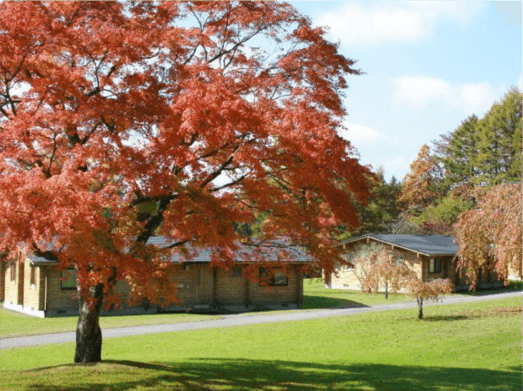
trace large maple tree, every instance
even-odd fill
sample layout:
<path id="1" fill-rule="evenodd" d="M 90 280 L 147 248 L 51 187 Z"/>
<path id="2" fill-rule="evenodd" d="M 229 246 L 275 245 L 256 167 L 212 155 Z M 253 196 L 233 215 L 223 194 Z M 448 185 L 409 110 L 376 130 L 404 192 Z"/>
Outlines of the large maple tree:
<path id="1" fill-rule="evenodd" d="M 341 55 L 336 45 L 325 40 L 323 28 L 315 28 L 289 4 L 270 2 L 4 2 L 0 4 L 0 206 L 0 250 L 38 252 L 58 261 L 61 267 L 76 266 L 79 287 L 80 315 L 77 330 L 76 363 L 101 360 L 101 332 L 98 322 L 102 301 L 110 299 L 112 286 L 119 280 L 128 281 L 134 299 L 171 300 L 175 292 L 169 283 L 165 257 L 177 252 L 188 257 L 203 246 L 213 250 L 213 266 L 232 261 L 241 237 L 235 227 L 265 216 L 254 245 L 283 237 L 291 244 L 302 246 L 328 273 L 340 258 L 332 246 L 337 226 L 357 226 L 357 216 L 352 206 L 367 199 L 369 169 L 360 165 L 351 145 L 336 133 L 345 112 L 341 100 L 348 74 L 358 75 L 353 61 Z M 152 235 L 164 235 L 172 244 L 162 249 L 146 244 Z"/>

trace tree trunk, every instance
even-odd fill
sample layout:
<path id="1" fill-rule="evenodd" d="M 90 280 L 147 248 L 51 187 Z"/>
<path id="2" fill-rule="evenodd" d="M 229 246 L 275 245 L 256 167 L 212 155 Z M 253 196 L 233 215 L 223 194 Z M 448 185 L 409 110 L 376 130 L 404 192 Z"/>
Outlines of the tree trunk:
<path id="1" fill-rule="evenodd" d="M 421 297 L 417 297 L 418 309 L 419 307 L 418 319 L 423 319 L 423 298 Z"/>
<path id="2" fill-rule="evenodd" d="M 388 281 L 385 281 L 385 299 L 388 299 L 389 292 L 388 291 Z"/>
<path id="3" fill-rule="evenodd" d="M 79 318 L 76 330 L 76 345 L 74 363 L 92 363 L 101 361 L 102 336 L 101 329 L 99 325 L 99 318 L 104 297 L 103 284 L 99 284 L 89 288 L 87 297 L 83 297 L 79 294 Z"/>

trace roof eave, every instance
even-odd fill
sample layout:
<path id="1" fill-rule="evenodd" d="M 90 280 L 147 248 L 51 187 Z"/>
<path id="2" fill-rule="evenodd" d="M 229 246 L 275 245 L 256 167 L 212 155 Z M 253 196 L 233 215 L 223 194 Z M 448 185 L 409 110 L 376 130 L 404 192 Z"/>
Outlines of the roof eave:
<path id="1" fill-rule="evenodd" d="M 377 238 L 371 235 L 363 235 L 365 236 L 358 237 L 351 241 L 341 243 L 336 246 L 338 246 L 359 241 L 360 240 L 367 239 L 369 238 L 382 243 L 387 244 L 391 246 L 403 249 L 421 255 L 429 257 L 442 256 L 453 256 L 457 254 L 455 253 L 441 253 L 431 254 L 422 252 L 418 250 L 399 245 L 395 243 L 389 242 L 382 239 Z"/>

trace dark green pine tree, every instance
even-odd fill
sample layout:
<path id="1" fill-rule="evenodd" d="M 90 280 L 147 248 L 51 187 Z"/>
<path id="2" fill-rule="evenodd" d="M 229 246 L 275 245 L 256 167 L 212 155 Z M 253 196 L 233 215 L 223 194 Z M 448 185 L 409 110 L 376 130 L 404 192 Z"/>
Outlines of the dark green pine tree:
<path id="1" fill-rule="evenodd" d="M 371 191 L 371 196 L 367 205 L 360 208 L 360 214 L 361 228 L 352 235 L 360 235 L 368 233 L 388 233 L 391 224 L 399 218 L 401 211 L 396 204 L 396 200 L 401 189 L 401 183 L 393 176 L 388 184 L 384 176 L 384 171 L 381 166 L 376 173 L 377 179 L 374 186 Z"/>
<path id="2" fill-rule="evenodd" d="M 444 148 L 438 148 L 438 143 L 436 150 L 439 154 L 438 161 L 443 165 L 444 175 L 443 187 L 447 190 L 468 182 L 477 174 L 477 169 L 474 165 L 474 157 L 478 152 L 478 119 L 474 114 L 465 119 L 458 128 L 451 133 Z"/>
<path id="3" fill-rule="evenodd" d="M 513 141 L 513 148 L 514 154 L 512 159 L 512 163 L 509 174 L 511 178 L 517 179 L 521 180 L 522 176 L 522 149 L 523 151 L 522 142 L 522 123 L 521 118 L 517 125 L 516 130 L 514 134 Z"/>

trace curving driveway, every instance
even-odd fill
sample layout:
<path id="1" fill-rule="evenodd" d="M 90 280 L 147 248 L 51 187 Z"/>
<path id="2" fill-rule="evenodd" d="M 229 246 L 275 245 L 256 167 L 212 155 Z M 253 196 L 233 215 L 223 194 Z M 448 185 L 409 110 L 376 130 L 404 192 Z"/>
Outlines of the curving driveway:
<path id="1" fill-rule="evenodd" d="M 266 323 L 273 323 L 352 315 L 361 313 L 413 308 L 417 308 L 416 302 L 400 303 L 357 308 L 313 310 L 296 310 L 279 313 L 276 311 L 270 314 L 247 314 L 221 315 L 219 319 L 179 323 L 137 326 L 116 328 L 103 330 L 103 338 L 112 338 L 148 334 L 226 327 L 239 326 Z M 75 332 L 51 334 L 0 339 L 0 349 L 6 349 L 29 346 L 71 342 L 75 342 Z M 470 296 L 445 298 L 442 302 L 427 302 L 425 306 L 471 302 L 475 302 L 522 296 L 522 291 L 479 296 Z"/>

